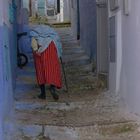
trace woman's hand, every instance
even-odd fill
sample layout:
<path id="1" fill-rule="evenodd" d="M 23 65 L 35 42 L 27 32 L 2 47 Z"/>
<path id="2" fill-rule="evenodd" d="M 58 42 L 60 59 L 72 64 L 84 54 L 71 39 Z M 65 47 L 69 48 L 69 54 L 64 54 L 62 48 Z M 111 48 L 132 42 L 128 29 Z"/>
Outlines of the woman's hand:
<path id="1" fill-rule="evenodd" d="M 39 51 L 34 51 L 34 52 L 37 56 L 41 56 L 41 53 L 37 52 Z"/>
<path id="2" fill-rule="evenodd" d="M 38 49 L 38 45 L 37 41 L 33 36 L 31 44 L 33 51 L 37 51 Z"/>

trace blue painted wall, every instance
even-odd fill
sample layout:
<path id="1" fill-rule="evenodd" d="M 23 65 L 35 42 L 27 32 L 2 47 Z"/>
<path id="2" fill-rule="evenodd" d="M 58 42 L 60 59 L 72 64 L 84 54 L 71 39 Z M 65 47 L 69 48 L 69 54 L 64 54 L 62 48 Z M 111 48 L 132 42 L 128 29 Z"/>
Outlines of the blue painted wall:
<path id="1" fill-rule="evenodd" d="M 97 33 L 96 29 L 97 25 L 95 24 L 97 24 L 96 15 L 96 0 L 79 0 L 80 16 L 80 40 L 81 46 L 85 49 L 87 53 L 90 57 L 92 59 L 96 59 L 96 55 L 97 39 Z"/>
<path id="2" fill-rule="evenodd" d="M 3 95 L 2 91 L 5 92 L 3 91 L 4 87 L 3 89 L 4 84 L 3 69 L 2 65 L 3 67 L 3 54 L 2 50 L 3 46 L 2 36 L 3 30 L 2 29 L 4 28 L 0 27 L 0 90 L 1 88 L 0 97 L 0 115 L 1 113 L 0 118 L 0 139 L 3 139 L 3 121 L 4 117 L 3 114 L 4 108 L 3 110 L 4 105 L 3 98 L 4 95 Z"/>
<path id="3" fill-rule="evenodd" d="M 4 135 L 5 129 L 4 131 L 4 126 L 8 119 L 9 120 L 13 117 L 9 117 L 12 115 L 14 108 L 14 104 L 13 95 L 15 87 L 16 81 L 16 67 L 17 69 L 16 62 L 16 38 L 16 14 L 16 8 L 14 2 L 14 0 L 11 0 L 7 1 L 4 0 L 0 1 L 1 14 L 2 16 L 0 20 L 0 140 L 5 140 Z"/>
<path id="4" fill-rule="evenodd" d="M 16 84 L 16 76 L 17 76 L 15 72 L 17 67 L 17 7 L 13 1 L 12 7 L 13 5 L 13 13 L 14 17 L 13 18 L 13 22 L 11 23 L 11 27 L 13 28 L 10 28 L 9 33 L 9 41 L 11 45 L 10 48 L 10 58 L 11 68 L 12 84 L 12 85 L 14 91 Z"/>
<path id="5" fill-rule="evenodd" d="M 9 39 L 9 33 L 10 31 L 7 25 L 4 25 L 0 27 L 0 59 L 0 119 L 2 122 L 3 123 L 8 119 L 9 119 L 10 114 L 12 114 L 13 108 L 13 81 L 16 80 L 12 78 L 12 66 L 10 53 L 10 49 L 11 45 Z M 2 125 L 3 127 L 3 124 Z"/>

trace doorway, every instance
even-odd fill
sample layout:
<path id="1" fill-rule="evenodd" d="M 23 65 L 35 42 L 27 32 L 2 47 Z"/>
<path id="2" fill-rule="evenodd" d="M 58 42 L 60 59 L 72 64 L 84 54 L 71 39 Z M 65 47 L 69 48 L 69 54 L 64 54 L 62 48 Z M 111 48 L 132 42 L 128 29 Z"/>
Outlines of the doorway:
<path id="1" fill-rule="evenodd" d="M 107 78 L 108 80 L 109 66 L 109 56 L 108 39 L 108 9 L 107 2 L 106 1 L 102 2 L 98 2 L 97 5 L 97 74 L 100 75 L 105 76 L 105 77 L 107 81 L 107 84 L 108 82 Z"/>

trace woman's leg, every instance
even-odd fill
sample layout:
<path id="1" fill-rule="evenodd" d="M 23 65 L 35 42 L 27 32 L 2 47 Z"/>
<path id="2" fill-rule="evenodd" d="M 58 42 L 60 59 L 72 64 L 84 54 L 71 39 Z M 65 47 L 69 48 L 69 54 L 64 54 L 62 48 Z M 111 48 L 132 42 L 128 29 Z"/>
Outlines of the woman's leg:
<path id="1" fill-rule="evenodd" d="M 43 85 L 39 85 L 41 92 L 41 94 L 37 97 L 41 99 L 46 99 L 46 93 L 45 88 L 45 84 L 41 84 Z"/>
<path id="2" fill-rule="evenodd" d="M 52 95 L 55 100 L 58 100 L 59 98 L 58 94 L 56 92 L 56 87 L 54 85 L 50 85 L 50 91 Z"/>

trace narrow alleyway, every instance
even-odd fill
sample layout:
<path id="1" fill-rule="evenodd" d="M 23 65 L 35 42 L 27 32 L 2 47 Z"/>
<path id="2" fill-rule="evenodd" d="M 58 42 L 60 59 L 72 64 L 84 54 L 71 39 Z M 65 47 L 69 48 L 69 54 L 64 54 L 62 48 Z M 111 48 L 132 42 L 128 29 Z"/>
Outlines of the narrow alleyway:
<path id="1" fill-rule="evenodd" d="M 68 83 L 69 93 L 65 92 L 65 83 L 61 90 L 57 91 L 60 95 L 60 99 L 58 102 L 54 102 L 48 89 L 47 92 L 47 97 L 46 101 L 39 100 L 37 97 L 40 91 L 39 90 L 35 80 L 35 71 L 33 65 L 33 60 L 31 55 L 31 60 L 27 67 L 18 70 L 17 87 L 15 97 L 15 105 L 16 111 L 15 116 L 18 130 L 16 136 L 13 140 L 140 140 L 140 129 L 139 125 L 135 120 L 136 118 L 129 113 L 124 111 L 119 104 L 119 99 L 112 94 L 105 90 L 105 86 L 104 81 L 98 80 L 94 73 L 92 72 L 93 66 L 90 62 L 90 60 L 78 43 L 72 36 L 70 28 L 57 28 L 57 30 L 60 35 L 62 39 L 63 45 L 63 59 Z"/>

